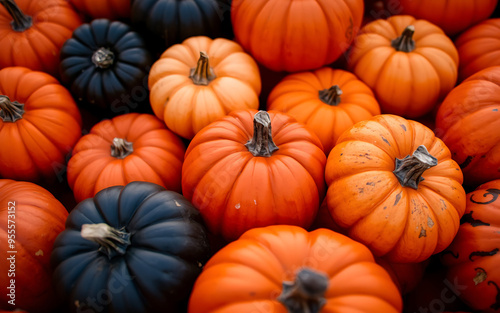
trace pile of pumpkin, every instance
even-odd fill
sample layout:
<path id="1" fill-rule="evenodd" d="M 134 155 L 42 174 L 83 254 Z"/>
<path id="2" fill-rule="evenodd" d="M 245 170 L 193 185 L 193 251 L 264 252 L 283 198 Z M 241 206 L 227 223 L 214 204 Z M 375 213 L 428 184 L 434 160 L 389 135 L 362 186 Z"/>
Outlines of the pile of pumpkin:
<path id="1" fill-rule="evenodd" d="M 127 313 L 132 312 L 294 312 L 500 312 L 500 5 L 497 0 L 315 0 L 0 0 L 0 278 L 0 310 L 36 313 L 95 312 Z"/>

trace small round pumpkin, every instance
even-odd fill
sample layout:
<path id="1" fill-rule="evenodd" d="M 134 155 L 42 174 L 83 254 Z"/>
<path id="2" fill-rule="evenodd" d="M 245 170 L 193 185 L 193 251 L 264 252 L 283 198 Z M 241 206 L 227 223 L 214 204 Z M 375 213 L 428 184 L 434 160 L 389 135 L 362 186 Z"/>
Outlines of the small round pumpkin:
<path id="1" fill-rule="evenodd" d="M 70 3 L 75 6 L 78 11 L 83 13 L 88 16 L 92 19 L 104 18 L 113 20 L 120 19 L 126 19 L 130 18 L 131 10 L 131 0 L 103 0 L 99 1 L 85 0 L 69 0 Z"/>
<path id="2" fill-rule="evenodd" d="M 26 181 L 39 182 L 43 181 L 49 183 L 57 179 L 62 180 L 65 174 L 66 158 L 81 136 L 81 116 L 78 108 L 70 92 L 55 78 L 44 72 L 34 71 L 24 67 L 9 67 L 0 69 L 0 177 Z"/>
<path id="3" fill-rule="evenodd" d="M 30 182 L 17 181 L 8 179 L 0 179 L 0 218 L 2 222 L 0 228 L 0 244 L 2 248 L 2 257 L 0 261 L 1 280 L 0 309 L 7 310 L 12 310 L 16 308 L 29 311 L 31 313 L 48 313 L 53 311 L 59 303 L 51 283 L 52 272 L 50 268 L 50 257 L 53 244 L 59 233 L 63 230 L 68 213 L 65 207 L 48 191 L 40 186 Z"/>
<path id="4" fill-rule="evenodd" d="M 380 113 L 380 107 L 371 89 L 353 74 L 344 70 L 325 67 L 318 70 L 289 74 L 272 89 L 267 100 L 267 109 L 279 111 L 289 114 L 300 122 L 309 126 L 321 140 L 326 156 L 330 151 L 341 134 L 355 123 L 369 118 Z"/>
<path id="5" fill-rule="evenodd" d="M 312 224 L 324 195 L 324 169 L 326 158 L 319 139 L 311 130 L 288 115 L 277 111 L 236 110 L 201 130 L 193 139 L 187 148 L 182 169 L 182 188 L 184 196 L 200 211 L 211 233 L 228 241 L 235 240 L 249 228 L 280 224 L 298 225 L 307 228 Z"/>
<path id="6" fill-rule="evenodd" d="M 434 135 L 433 131 L 416 121 L 408 120 L 396 115 L 382 114 L 357 123 L 341 135 L 336 145 L 329 154 L 326 166 L 325 176 L 328 187 L 326 198 L 328 208 L 334 221 L 347 232 L 348 236 L 367 245 L 377 257 L 384 257 L 387 261 L 397 263 L 415 263 L 424 261 L 432 255 L 442 251 L 451 243 L 458 230 L 460 219 L 465 209 L 465 192 L 462 186 L 463 176 L 458 164 L 452 159 L 450 151 L 442 141 Z"/>
<path id="7" fill-rule="evenodd" d="M 156 116 L 165 122 L 166 126 L 175 133 L 187 139 L 192 139 L 197 132 L 208 124 L 234 110 L 241 109 L 258 109 L 261 84 L 259 68 L 251 56 L 244 52 L 241 46 L 235 42 L 224 38 L 213 39 L 203 36 L 196 36 L 188 39 L 167 49 L 153 65 L 149 75 L 150 98 L 151 106 Z"/>
<path id="8" fill-rule="evenodd" d="M 394 313 L 402 311 L 402 302 L 400 294 L 386 271 L 374 261 L 373 256 L 365 246 L 345 236 L 326 229 L 320 229 L 309 232 L 300 227 L 287 225 L 275 225 L 248 230 L 238 239 L 219 250 L 207 263 L 195 283 L 189 302 L 188 313 L 265 312 L 283 313 L 324 312 Z"/>
<path id="9" fill-rule="evenodd" d="M 92 127 L 89 134 L 84 135 L 75 146 L 71 157 L 68 162 L 67 173 L 68 184 L 73 191 L 76 202 L 92 197 L 100 190 L 115 185 L 124 185 L 133 181 L 147 181 L 155 183 L 175 192 L 181 192 L 181 169 L 185 151 L 185 147 L 180 138 L 166 128 L 164 124 L 153 115 L 147 114 L 130 113 L 101 121 Z"/>
<path id="10" fill-rule="evenodd" d="M 348 57 L 348 68 L 373 90 L 381 108 L 382 113 L 399 115 L 408 118 L 418 118 L 430 112 L 447 94 L 456 84 L 458 72 L 458 52 L 450 38 L 437 26 L 423 19 L 419 19 L 406 15 L 396 15 L 385 19 L 377 19 L 365 25 L 360 31 L 353 44 Z"/>

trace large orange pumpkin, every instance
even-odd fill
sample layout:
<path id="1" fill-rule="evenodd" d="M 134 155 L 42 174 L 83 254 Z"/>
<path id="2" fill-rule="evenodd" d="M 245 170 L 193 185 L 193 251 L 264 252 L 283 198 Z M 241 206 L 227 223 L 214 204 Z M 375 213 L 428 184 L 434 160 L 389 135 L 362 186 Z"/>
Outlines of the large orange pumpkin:
<path id="1" fill-rule="evenodd" d="M 364 0 L 328 0 L 308 1 L 286 0 L 234 0 L 231 7 L 231 17 L 235 39 L 261 64 L 274 71 L 285 71 L 292 72 L 315 69 L 331 63 L 338 59 L 349 47 L 360 27 L 363 18 L 364 8 Z"/>
<path id="2" fill-rule="evenodd" d="M 222 38 L 213 39 L 203 36 L 189 37 L 180 44 L 173 45 L 167 49 L 153 65 L 149 74 L 150 102 L 155 115 L 164 122 L 171 131 L 185 138 L 190 139 L 201 129 L 218 118 L 223 116 L 235 109 L 257 109 L 259 105 L 259 96 L 261 89 L 261 83 L 259 69 L 254 60 L 236 42 Z"/>
<path id="3" fill-rule="evenodd" d="M 307 228 L 312 224 L 324 195 L 325 188 L 324 177 L 324 169 L 326 158 L 319 139 L 311 130 L 284 113 L 252 110 L 236 110 L 201 130 L 190 143 L 187 149 L 182 169 L 182 194 L 199 209 L 211 233 L 217 236 L 221 235 L 227 241 L 235 240 L 249 228 L 278 224 L 298 225 Z"/>
<path id="4" fill-rule="evenodd" d="M 72 33 L 82 22 L 78 14 L 68 1 L 64 0 L 0 0 L 0 47 L 0 68 L 11 66 L 23 66 L 32 69 L 46 72 L 54 76 L 58 76 L 59 52 L 65 41 L 71 37 Z"/>
<path id="5" fill-rule="evenodd" d="M 378 19 L 365 25 L 360 31 L 354 42 L 348 58 L 348 68 L 370 87 L 374 92 L 381 107 L 382 113 L 394 114 L 409 118 L 418 118 L 430 112 L 456 84 L 458 72 L 458 52 L 450 38 L 438 27 L 425 20 L 417 19 L 407 15 L 396 15 L 385 19 Z"/>
<path id="6" fill-rule="evenodd" d="M 8 67 L 0 70 L 0 143 L 0 177 L 34 182 L 62 180 L 65 172 L 66 158 L 75 144 L 81 136 L 81 116 L 78 108 L 70 92 L 61 85 L 58 80 L 46 73 L 38 71 L 33 71 L 24 67 Z"/>
<path id="7" fill-rule="evenodd" d="M 344 70 L 324 67 L 317 70 L 291 74 L 287 76 L 273 88 L 268 98 L 267 105 L 267 110 L 275 110 L 287 113 L 299 121 L 309 126 L 321 140 L 324 150 L 327 155 L 335 144 L 340 134 L 357 122 L 371 117 L 380 113 L 380 107 L 370 88 L 353 74 Z"/>
<path id="8" fill-rule="evenodd" d="M 366 244 L 376 256 L 383 256 L 388 262 L 401 263 L 420 262 L 445 249 L 452 241 L 458 230 L 460 218 L 465 210 L 465 192 L 462 186 L 463 176 L 458 164 L 451 158 L 451 153 L 444 143 L 434 135 L 432 130 L 417 122 L 394 115 L 383 114 L 358 123 L 342 134 L 328 157 L 325 176 L 328 187 L 326 199 L 328 208 L 334 221 L 352 238 Z"/>

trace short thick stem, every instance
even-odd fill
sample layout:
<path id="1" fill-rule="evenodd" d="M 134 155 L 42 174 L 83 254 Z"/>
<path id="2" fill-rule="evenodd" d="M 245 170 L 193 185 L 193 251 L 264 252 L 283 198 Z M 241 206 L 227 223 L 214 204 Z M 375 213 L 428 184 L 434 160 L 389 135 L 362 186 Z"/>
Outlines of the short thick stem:
<path id="1" fill-rule="evenodd" d="M 406 27 L 401 36 L 393 40 L 392 40 L 391 44 L 393 48 L 394 48 L 398 51 L 407 52 L 412 52 L 415 48 L 415 42 L 412 37 L 415 31 L 415 27 L 412 25 L 408 25 L 410 26 Z"/>
<path id="2" fill-rule="evenodd" d="M 82 238 L 92 241 L 100 245 L 99 251 L 104 253 L 111 259 L 116 256 L 125 254 L 128 246 L 131 244 L 130 239 L 130 235 L 128 232 L 114 228 L 105 223 L 100 223 L 98 224 L 86 224 L 82 225 L 81 232 Z"/>
<path id="3" fill-rule="evenodd" d="M 4 7 L 8 12 L 12 18 L 11 26 L 14 31 L 22 32 L 30 28 L 33 24 L 32 17 L 27 15 L 23 13 L 14 0 L 0 0 L 0 4 L 4 6 Z"/>
<path id="4" fill-rule="evenodd" d="M 25 112 L 24 109 L 24 104 L 22 104 L 16 101 L 12 102 L 10 101 L 9 97 L 8 97 L 4 95 L 0 95 L 0 117 L 3 121 L 4 122 L 14 122 L 22 118 Z"/>
<path id="5" fill-rule="evenodd" d="M 114 54 L 111 50 L 107 48 L 102 47 L 97 50 L 97 52 L 96 50 L 92 56 L 92 61 L 96 67 L 102 68 L 104 69 L 110 67 L 114 62 Z"/>
<path id="6" fill-rule="evenodd" d="M 133 143 L 129 142 L 122 138 L 114 138 L 111 147 L 111 156 L 122 159 L 124 158 L 133 152 Z"/>
<path id="7" fill-rule="evenodd" d="M 402 186 L 417 189 L 419 183 L 425 179 L 422 176 L 425 171 L 430 168 L 437 165 L 438 162 L 437 159 L 428 152 L 425 146 L 421 145 L 415 151 L 413 155 L 409 155 L 402 159 L 396 158 L 395 163 L 396 163 L 395 168 L 393 172 L 398 179 Z"/>
<path id="8" fill-rule="evenodd" d="M 334 106 L 338 105 L 341 101 L 341 99 L 342 91 L 338 85 L 334 85 L 328 89 L 326 89 L 319 91 L 319 97 L 321 101 L 329 105 Z"/>
<path id="9" fill-rule="evenodd" d="M 252 139 L 248 141 L 245 145 L 252 154 L 257 157 L 257 156 L 268 157 L 272 155 L 272 153 L 279 149 L 274 142 L 272 136 L 271 122 L 269 114 L 265 111 L 261 110 L 254 115 L 253 126 L 254 124 L 254 131 Z"/>
<path id="10" fill-rule="evenodd" d="M 195 85 L 208 85 L 211 81 L 215 79 L 216 77 L 212 68 L 210 67 L 208 55 L 204 51 L 200 52 L 200 57 L 197 63 L 196 67 L 190 70 L 190 77 Z"/>
<path id="11" fill-rule="evenodd" d="M 282 292 L 277 299 L 279 301 L 286 307 L 289 313 L 319 313 L 326 302 L 324 295 L 328 288 L 329 281 L 326 275 L 308 268 L 302 268 L 297 274 L 293 282 L 283 282 L 283 288 Z"/>

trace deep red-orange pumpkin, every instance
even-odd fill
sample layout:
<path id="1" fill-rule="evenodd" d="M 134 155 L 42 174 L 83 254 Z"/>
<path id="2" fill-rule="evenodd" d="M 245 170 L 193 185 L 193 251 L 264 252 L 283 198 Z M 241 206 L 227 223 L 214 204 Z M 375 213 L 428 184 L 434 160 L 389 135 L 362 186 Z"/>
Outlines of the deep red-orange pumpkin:
<path id="1" fill-rule="evenodd" d="M 98 1 L 88 0 L 69 0 L 69 2 L 75 6 L 79 12 L 81 12 L 90 17 L 91 19 L 104 18 L 112 20 L 130 18 L 131 8 L 131 0 L 102 0 Z"/>

